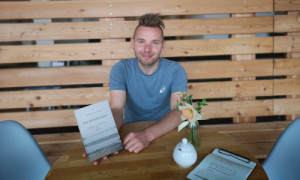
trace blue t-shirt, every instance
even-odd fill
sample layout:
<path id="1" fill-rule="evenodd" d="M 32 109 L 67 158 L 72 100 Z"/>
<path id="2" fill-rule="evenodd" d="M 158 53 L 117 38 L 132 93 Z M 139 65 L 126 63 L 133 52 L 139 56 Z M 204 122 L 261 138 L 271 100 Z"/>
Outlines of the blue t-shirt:
<path id="1" fill-rule="evenodd" d="M 128 123 L 142 121 L 155 121 L 159 120 L 169 112 L 171 111 L 170 102 L 170 97 L 173 92 L 186 91 L 187 89 L 187 78 L 185 70 L 179 63 L 162 58 L 160 58 L 158 67 L 156 71 L 150 75 L 144 74 L 139 67 L 136 57 L 131 59 L 126 59 L 122 60 L 113 66 L 110 75 L 110 90 L 122 90 L 126 91 L 125 115 L 123 123 Z"/>

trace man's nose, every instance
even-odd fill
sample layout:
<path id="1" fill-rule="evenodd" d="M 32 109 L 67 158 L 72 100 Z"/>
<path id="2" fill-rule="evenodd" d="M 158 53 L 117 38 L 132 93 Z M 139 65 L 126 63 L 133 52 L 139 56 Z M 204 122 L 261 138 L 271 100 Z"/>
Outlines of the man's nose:
<path id="1" fill-rule="evenodd" d="M 152 49 L 151 44 L 146 44 L 144 48 L 145 51 L 150 52 Z"/>

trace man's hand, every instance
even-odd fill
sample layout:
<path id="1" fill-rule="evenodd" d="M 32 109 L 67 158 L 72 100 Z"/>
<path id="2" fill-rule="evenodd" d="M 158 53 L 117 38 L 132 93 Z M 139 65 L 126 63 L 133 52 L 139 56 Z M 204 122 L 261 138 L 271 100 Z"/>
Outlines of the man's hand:
<path id="1" fill-rule="evenodd" d="M 152 141 L 150 136 L 144 131 L 140 131 L 142 132 L 131 132 L 124 138 L 123 143 L 125 150 L 129 150 L 127 151 L 137 153 L 139 152 L 146 148 L 150 143 Z"/>
<path id="2" fill-rule="evenodd" d="M 95 166 L 99 164 L 99 160 L 94 161 L 93 163 Z M 108 159 L 108 156 L 105 156 L 101 159 L 105 160 Z M 84 158 L 88 155 L 84 152 L 82 155 Z M 113 154 L 115 155 L 119 153 L 119 152 L 118 151 Z"/>

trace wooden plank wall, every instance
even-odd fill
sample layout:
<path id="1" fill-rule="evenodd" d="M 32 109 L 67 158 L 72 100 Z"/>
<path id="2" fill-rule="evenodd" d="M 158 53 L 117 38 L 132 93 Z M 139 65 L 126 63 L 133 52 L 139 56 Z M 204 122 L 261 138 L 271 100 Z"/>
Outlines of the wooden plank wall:
<path id="1" fill-rule="evenodd" d="M 167 44 L 162 56 L 180 62 L 187 72 L 189 81 L 188 85 L 189 93 L 193 93 L 195 99 L 208 98 L 209 104 L 204 110 L 205 116 L 218 123 L 243 123 L 264 121 L 265 117 L 271 117 L 271 121 L 284 120 L 291 120 L 300 115 L 300 54 L 300 44 L 299 1 L 277 0 L 221 0 L 121 0 L 63 1 L 33 1 L 0 1 L 0 121 L 11 119 L 19 121 L 29 129 L 36 128 L 77 126 L 73 113 L 74 109 L 109 98 L 109 83 L 108 79 L 111 67 L 121 59 L 134 57 L 129 41 L 137 22 L 137 17 L 147 12 L 160 13 L 164 19 L 166 26 L 165 33 Z"/>
<path id="2" fill-rule="evenodd" d="M 283 58 L 274 58 L 274 76 L 283 76 L 283 79 L 274 79 L 274 95 L 281 96 L 286 96 L 282 98 L 274 100 L 274 114 L 284 115 L 288 115 L 286 120 L 292 120 L 300 116 L 300 108 L 299 104 L 300 100 L 299 98 L 300 92 L 300 48 L 299 44 L 300 38 L 299 14 L 300 6 L 299 1 L 291 2 L 280 0 L 276 0 L 276 3 L 274 9 L 277 12 L 285 12 L 281 15 L 276 15 L 274 21 L 274 32 L 283 35 L 274 37 L 274 53 L 283 53 Z"/>

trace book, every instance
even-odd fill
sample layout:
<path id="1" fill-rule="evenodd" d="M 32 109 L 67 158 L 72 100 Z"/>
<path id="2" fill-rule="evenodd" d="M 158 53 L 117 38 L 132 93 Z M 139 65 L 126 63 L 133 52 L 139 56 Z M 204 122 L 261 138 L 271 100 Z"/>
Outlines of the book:
<path id="1" fill-rule="evenodd" d="M 122 149 L 123 147 L 113 116 L 108 102 L 109 101 L 105 100 L 76 110 L 74 112 L 79 129 L 81 136 L 85 149 L 89 162 L 91 162 L 113 153 Z"/>
<path id="2" fill-rule="evenodd" d="M 256 163 L 247 158 L 238 155 L 227 151 L 225 150 L 215 148 L 213 152 L 208 155 L 201 161 L 199 165 L 195 168 L 188 174 L 187 178 L 194 180 L 200 179 L 203 180 L 210 179 L 233 180 L 240 180 L 247 179 L 247 178 L 250 174 L 256 165 Z"/>

